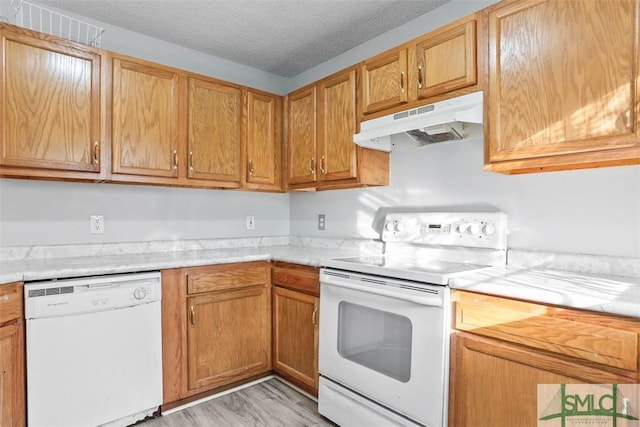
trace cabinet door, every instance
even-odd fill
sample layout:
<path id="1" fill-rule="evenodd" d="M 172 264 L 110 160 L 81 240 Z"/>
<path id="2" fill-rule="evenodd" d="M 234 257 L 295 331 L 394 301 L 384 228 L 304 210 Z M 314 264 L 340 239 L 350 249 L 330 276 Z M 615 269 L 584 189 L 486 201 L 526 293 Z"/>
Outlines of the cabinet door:
<path id="1" fill-rule="evenodd" d="M 239 185 L 241 175 L 240 171 L 241 159 L 241 144 L 240 135 L 242 112 L 241 92 L 239 87 L 224 85 L 216 82 L 194 78 L 189 78 L 188 114 L 188 141 L 189 159 L 188 174 L 189 178 L 234 182 Z"/>
<path id="2" fill-rule="evenodd" d="M 280 146 L 281 102 L 279 96 L 267 94 L 247 89 L 245 99 L 246 105 L 245 109 L 246 119 L 246 147 L 247 167 L 246 180 L 248 188 L 269 189 L 281 189 L 281 161 Z"/>
<path id="3" fill-rule="evenodd" d="M 315 114 L 316 96 L 315 87 L 308 87 L 295 92 L 288 96 L 288 179 L 289 184 L 316 182 L 316 121 Z"/>
<path id="4" fill-rule="evenodd" d="M 188 343 L 188 390 L 213 387 L 231 383 L 251 376 L 269 371 L 271 367 L 271 353 L 270 302 L 268 286 L 261 286 L 235 290 L 210 293 L 188 298 L 187 303 L 189 308 Z"/>
<path id="5" fill-rule="evenodd" d="M 455 27 L 437 31 L 421 41 L 416 46 L 417 64 L 417 84 L 418 98 L 427 98 L 476 84 L 477 80 L 476 25 L 476 19 L 467 22 L 455 26 Z"/>
<path id="6" fill-rule="evenodd" d="M 170 69 L 141 61 L 127 60 L 115 57 L 113 61 L 112 140 L 112 168 L 114 173 L 166 177 L 178 177 L 178 74 Z"/>
<path id="7" fill-rule="evenodd" d="M 585 1 L 579 0 L 534 0 L 513 2 L 489 12 L 489 71 L 488 162 L 585 153 L 584 157 L 577 157 L 570 162 L 577 164 L 597 159 L 587 153 L 627 147 L 637 144 L 636 73 L 635 69 L 637 2 L 632 0 Z"/>
<path id="8" fill-rule="evenodd" d="M 409 101 L 408 95 L 407 84 L 408 75 L 407 58 L 408 53 L 407 49 L 399 49 L 381 54 L 364 62 L 361 67 L 362 89 L 362 111 L 364 115 L 403 104 Z"/>
<path id="9" fill-rule="evenodd" d="M 356 158 L 356 146 L 353 140 L 353 136 L 356 131 L 356 69 L 350 69 L 320 82 L 318 86 L 318 95 L 317 112 L 318 122 L 317 126 L 318 130 L 319 181 L 328 181 L 353 178 L 357 177 Z"/>
<path id="10" fill-rule="evenodd" d="M 63 171 L 74 171 L 96 173 L 100 172 L 101 125 L 100 76 L 101 56 L 96 50 L 82 48 L 72 43 L 58 43 L 46 40 L 44 36 L 32 37 L 0 27 L 2 38 L 0 49 L 3 65 L 0 75 L 0 89 L 3 95 L 0 104 L 1 153 L 0 166 L 22 167 Z"/>
<path id="11" fill-rule="evenodd" d="M 22 322 L 17 322 L 0 328 L 0 426 L 17 427 L 24 426 L 26 409 L 25 404 L 24 361 L 25 356 L 24 349 L 24 331 Z"/>
<path id="12" fill-rule="evenodd" d="M 536 353 L 525 348 L 506 344 L 500 341 L 478 338 L 471 335 L 456 333 L 452 339 L 449 417 L 449 427 L 459 427 L 484 425 L 495 427 L 538 427 L 537 394 L 538 384 L 563 384 L 592 383 L 596 384 L 631 383 L 635 381 L 590 367 L 564 361 L 544 353 Z"/>
<path id="13" fill-rule="evenodd" d="M 274 370 L 313 394 L 317 395 L 318 379 L 318 316 L 319 298 L 302 293 L 278 287 L 273 287 L 273 324 Z"/>

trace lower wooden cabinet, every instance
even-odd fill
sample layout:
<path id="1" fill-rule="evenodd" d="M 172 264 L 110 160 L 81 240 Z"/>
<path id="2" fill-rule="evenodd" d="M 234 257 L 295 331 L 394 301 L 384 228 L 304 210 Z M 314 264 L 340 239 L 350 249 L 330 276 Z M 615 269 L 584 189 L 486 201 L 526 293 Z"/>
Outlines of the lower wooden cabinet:
<path id="1" fill-rule="evenodd" d="M 319 298 L 299 292 L 277 287 L 273 287 L 273 336 L 274 368 L 276 372 L 312 394 L 317 395 L 318 381 L 318 320 Z"/>
<path id="2" fill-rule="evenodd" d="M 207 392 L 218 390 L 267 374 L 272 371 L 271 346 L 271 315 L 270 262 L 250 262 L 167 270 L 162 271 L 163 301 L 162 319 L 163 333 L 163 394 L 164 406 Z"/>
<path id="3" fill-rule="evenodd" d="M 454 292 L 455 330 L 452 336 L 450 380 L 449 426 L 462 427 L 482 426 L 503 427 L 538 427 L 538 384 L 632 384 L 638 382 L 638 336 L 640 332 L 640 319 L 628 318 L 560 308 L 465 292 Z"/>
<path id="4" fill-rule="evenodd" d="M 269 298 L 268 287 L 266 285 L 227 291 L 208 293 L 188 298 L 187 303 L 189 311 L 188 342 L 188 382 L 189 390 L 193 390 L 222 385 L 270 370 L 270 354 Z"/>
<path id="5" fill-rule="evenodd" d="M 273 353 L 274 369 L 276 373 L 302 389 L 316 396 L 318 391 L 318 336 L 319 314 L 319 273 L 317 268 L 283 263 L 275 263 L 272 273 L 273 289 Z"/>
<path id="6" fill-rule="evenodd" d="M 25 399 L 25 350 L 22 295 L 22 283 L 14 283 L 0 286 L 0 427 L 20 427 L 25 425 L 26 412 Z"/>

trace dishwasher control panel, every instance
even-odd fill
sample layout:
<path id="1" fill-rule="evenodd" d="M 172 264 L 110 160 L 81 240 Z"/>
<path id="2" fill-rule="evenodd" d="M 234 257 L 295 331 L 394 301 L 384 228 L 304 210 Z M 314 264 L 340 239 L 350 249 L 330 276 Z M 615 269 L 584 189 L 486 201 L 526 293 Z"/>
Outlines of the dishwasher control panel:
<path id="1" fill-rule="evenodd" d="M 129 307 L 161 300 L 161 281 L 159 272 L 124 274 L 70 279 L 33 282 L 28 282 L 24 284 L 25 296 L 25 315 L 26 319 L 45 317 L 64 316 L 95 311 Z"/>

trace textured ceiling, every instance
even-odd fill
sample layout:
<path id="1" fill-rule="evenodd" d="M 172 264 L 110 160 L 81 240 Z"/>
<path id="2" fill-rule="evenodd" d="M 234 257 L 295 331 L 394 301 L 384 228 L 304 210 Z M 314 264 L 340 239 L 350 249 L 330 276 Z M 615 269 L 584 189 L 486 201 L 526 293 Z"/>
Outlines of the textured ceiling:
<path id="1" fill-rule="evenodd" d="M 72 13 L 130 30 L 286 77 L 292 77 L 383 33 L 428 12 L 451 0 L 39 0 L 40 4 Z"/>

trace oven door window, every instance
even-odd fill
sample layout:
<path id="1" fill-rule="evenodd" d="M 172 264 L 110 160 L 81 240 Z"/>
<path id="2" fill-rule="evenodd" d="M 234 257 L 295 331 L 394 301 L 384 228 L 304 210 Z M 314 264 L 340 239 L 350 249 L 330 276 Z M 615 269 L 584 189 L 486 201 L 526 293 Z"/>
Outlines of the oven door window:
<path id="1" fill-rule="evenodd" d="M 411 371 L 412 324 L 410 320 L 404 316 L 343 301 L 339 305 L 338 330 L 338 351 L 341 357 L 402 382 L 410 381 Z"/>

